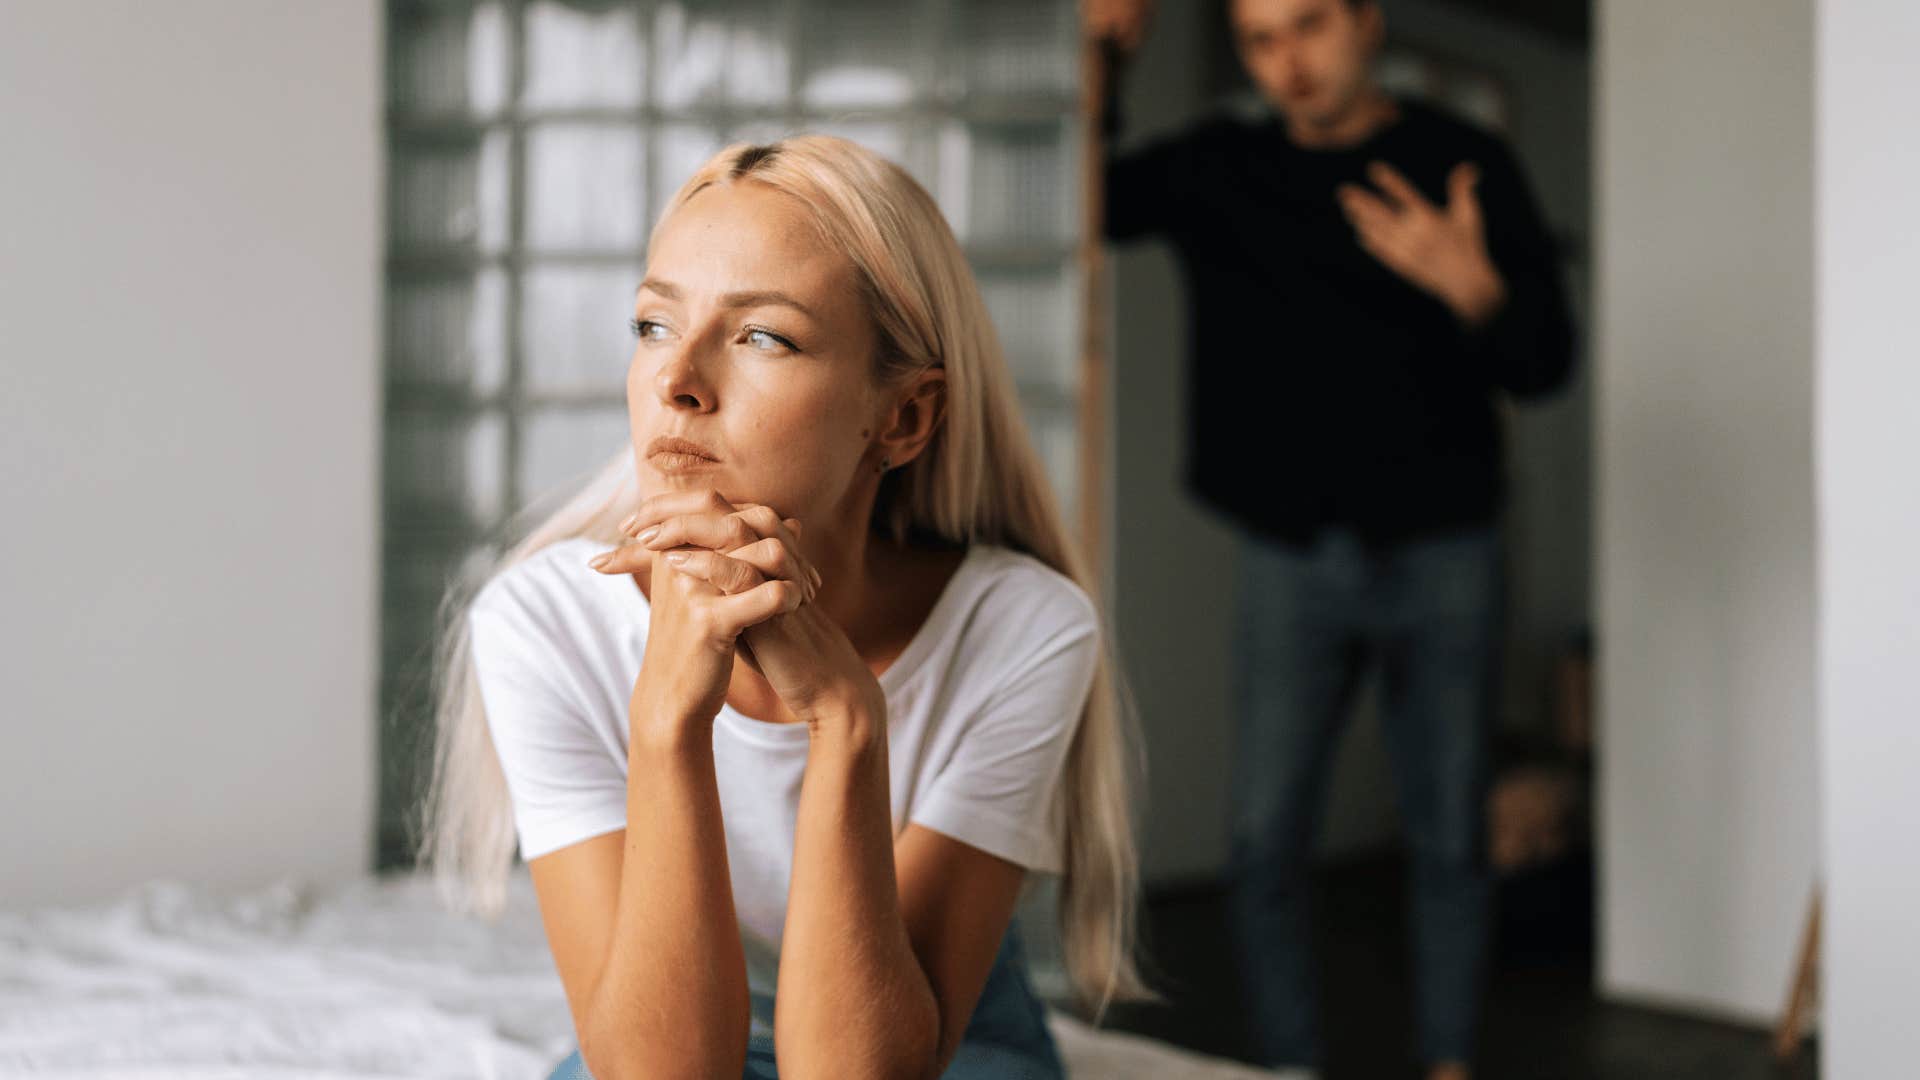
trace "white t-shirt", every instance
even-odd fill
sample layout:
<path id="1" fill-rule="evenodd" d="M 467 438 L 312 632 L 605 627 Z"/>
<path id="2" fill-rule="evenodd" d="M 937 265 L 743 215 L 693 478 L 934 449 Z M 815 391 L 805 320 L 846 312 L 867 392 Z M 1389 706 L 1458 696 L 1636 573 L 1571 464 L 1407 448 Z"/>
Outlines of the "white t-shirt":
<path id="1" fill-rule="evenodd" d="M 1062 767 L 1092 682 L 1099 649 L 1099 624 L 1090 598 L 1071 579 L 1029 555 L 996 545 L 972 544 L 920 629 L 878 679 L 888 704 L 887 736 L 893 833 L 914 822 L 1038 872 L 1060 873 L 1063 843 Z M 629 574 L 605 575 L 586 563 L 612 544 L 575 537 L 551 545 L 493 578 L 477 594 L 468 617 L 473 662 L 492 737 L 511 795 L 521 854 L 527 860 L 626 825 L 628 703 L 643 659 L 650 604 Z M 800 789 L 809 743 L 807 726 L 756 720 L 723 705 L 714 723 L 714 757 L 734 900 L 754 992 L 756 1031 L 769 1021 L 785 910 Z"/>

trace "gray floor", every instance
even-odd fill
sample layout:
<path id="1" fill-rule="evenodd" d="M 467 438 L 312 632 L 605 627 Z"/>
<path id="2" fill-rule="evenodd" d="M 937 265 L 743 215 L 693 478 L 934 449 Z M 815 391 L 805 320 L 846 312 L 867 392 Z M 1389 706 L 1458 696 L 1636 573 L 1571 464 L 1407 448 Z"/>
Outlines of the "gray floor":
<path id="1" fill-rule="evenodd" d="M 1591 989 L 1591 870 L 1585 862 L 1572 861 L 1543 873 L 1504 883 L 1479 1075 L 1487 1080 L 1808 1080 L 1818 1075 L 1812 1043 L 1790 1067 L 1773 1064 L 1766 1032 L 1597 1001 Z M 1327 1043 L 1326 1080 L 1397 1080 L 1420 1075 L 1412 1063 L 1408 970 L 1402 921 L 1403 878 L 1398 858 L 1387 855 L 1326 868 L 1319 877 L 1317 923 Z M 1221 886 L 1207 883 L 1152 895 L 1143 919 L 1143 936 L 1171 1006 L 1115 1008 L 1111 1024 L 1215 1054 L 1250 1060 L 1246 1017 L 1241 1016 Z"/>

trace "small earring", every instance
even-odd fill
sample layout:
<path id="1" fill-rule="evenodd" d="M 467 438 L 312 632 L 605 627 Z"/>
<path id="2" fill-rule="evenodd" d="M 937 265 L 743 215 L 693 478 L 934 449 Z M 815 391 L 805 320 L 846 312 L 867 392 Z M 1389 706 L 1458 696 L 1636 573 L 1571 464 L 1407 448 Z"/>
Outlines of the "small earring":
<path id="1" fill-rule="evenodd" d="M 878 470 L 879 473 L 884 474 L 890 467 L 890 457 L 883 457 L 880 463 Z"/>

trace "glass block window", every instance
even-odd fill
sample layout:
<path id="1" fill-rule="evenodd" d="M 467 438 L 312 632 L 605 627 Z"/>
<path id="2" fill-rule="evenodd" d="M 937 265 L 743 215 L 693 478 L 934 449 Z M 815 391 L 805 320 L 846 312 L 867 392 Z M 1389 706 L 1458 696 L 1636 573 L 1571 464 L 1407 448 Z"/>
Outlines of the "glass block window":
<path id="1" fill-rule="evenodd" d="M 406 861 L 405 814 L 422 792 L 431 721 L 425 681 L 436 604 L 456 568 L 494 543 L 506 516 L 575 482 L 628 443 L 623 382 L 632 344 L 622 325 L 644 262 L 644 237 L 665 201 L 700 162 L 727 142 L 818 130 L 861 141 L 904 165 L 935 195 L 967 249 L 1020 386 L 1026 417 L 1070 515 L 1076 503 L 1080 290 L 1073 231 L 1079 216 L 1078 40 L 1073 0 L 389 0 L 387 69 L 389 142 L 381 811 L 380 866 Z"/>

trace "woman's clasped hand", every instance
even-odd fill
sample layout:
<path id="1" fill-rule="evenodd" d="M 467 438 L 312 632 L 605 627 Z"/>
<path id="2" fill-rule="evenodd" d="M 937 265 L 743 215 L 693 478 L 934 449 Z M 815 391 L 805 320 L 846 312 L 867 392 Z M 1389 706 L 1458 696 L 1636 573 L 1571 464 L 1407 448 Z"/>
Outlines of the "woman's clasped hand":
<path id="1" fill-rule="evenodd" d="M 648 497 L 620 528 L 635 539 L 595 559 L 592 567 L 604 574 L 642 574 L 649 583 L 650 623 L 640 676 L 633 692 L 648 708 L 635 714 L 665 727 L 664 735 L 711 720 L 727 699 L 736 654 L 765 678 L 793 719 L 811 724 L 817 735 L 824 724 L 866 735 L 885 715 L 879 683 L 839 625 L 814 603 L 823 581 L 800 548 L 801 523 L 759 503 L 729 501 L 712 488 L 675 490 Z"/>

